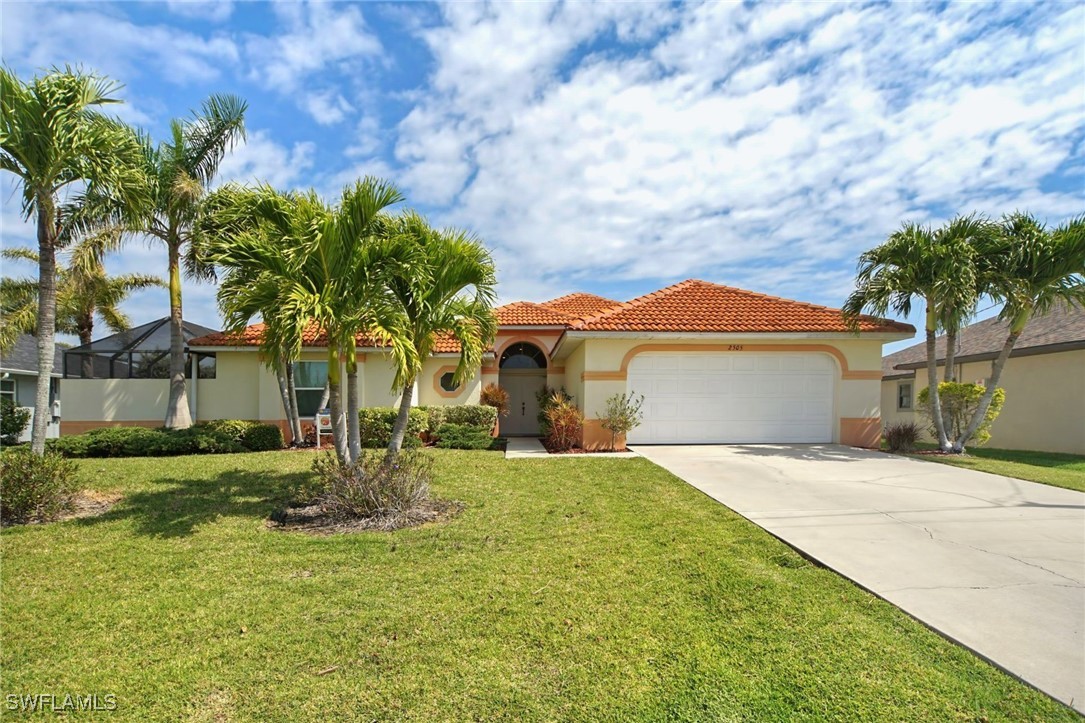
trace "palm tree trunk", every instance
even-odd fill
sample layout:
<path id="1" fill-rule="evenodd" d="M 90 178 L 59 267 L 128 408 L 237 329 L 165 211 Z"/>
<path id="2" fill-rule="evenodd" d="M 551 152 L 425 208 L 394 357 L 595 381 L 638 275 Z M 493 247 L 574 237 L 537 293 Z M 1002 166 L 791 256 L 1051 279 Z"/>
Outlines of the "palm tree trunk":
<path id="1" fill-rule="evenodd" d="M 1009 356 L 1027 321 L 1027 316 L 1024 322 L 1013 325 L 999 354 L 993 363 L 991 376 L 988 380 L 985 392 L 966 429 L 955 442 L 953 446 L 953 452 L 963 453 L 967 444 L 983 422 L 989 408 L 1002 373 Z"/>
<path id="2" fill-rule="evenodd" d="M 77 324 L 77 329 L 80 345 L 84 346 L 90 344 L 93 339 L 93 313 L 80 315 Z M 80 361 L 81 367 L 81 372 L 80 377 L 86 379 L 93 378 L 93 357 L 88 354 L 83 354 Z"/>
<path id="3" fill-rule="evenodd" d="M 938 391 L 938 381 L 936 350 L 936 338 L 937 318 L 928 299 L 928 305 L 926 329 L 926 342 L 929 396 L 932 418 L 938 439 L 938 443 L 940 451 L 949 451 L 950 446 L 947 438 Z"/>
<path id="4" fill-rule="evenodd" d="M 955 358 L 958 332 L 955 330 L 947 330 L 946 337 L 946 347 L 944 377 L 944 381 L 951 382 L 956 381 Z"/>
<path id="5" fill-rule="evenodd" d="M 275 369 L 277 382 L 283 406 L 291 432 L 291 446 L 295 445 L 297 440 L 293 433 L 293 422 L 291 414 L 288 389 L 284 363 L 280 362 Z"/>
<path id="6" fill-rule="evenodd" d="M 398 414 L 394 425 L 391 439 L 387 451 L 388 458 L 395 457 L 401 450 L 405 439 L 409 418 L 409 414 L 413 398 L 413 379 L 412 382 L 404 387 L 400 402 Z"/>
<path id="7" fill-rule="evenodd" d="M 31 449 L 34 454 L 44 455 L 48 424 L 51 419 L 50 392 L 55 353 L 56 283 L 55 236 L 55 208 L 51 197 L 41 193 L 36 200 L 37 212 L 37 231 L 39 247 L 39 290 L 37 324 L 38 375 L 37 379 L 31 439 Z"/>
<path id="8" fill-rule="evenodd" d="M 357 462 L 361 455 L 359 405 L 360 403 L 357 384 L 358 377 L 355 353 L 352 349 L 348 355 L 347 370 L 347 398 L 346 421 L 348 433 L 348 449 L 351 463 Z"/>
<path id="9" fill-rule="evenodd" d="M 293 446 L 300 446 L 304 441 L 301 427 L 300 414 L 298 405 L 294 371 L 295 371 L 294 361 L 285 363 L 285 372 L 287 391 L 287 399 L 290 418 L 292 442 Z"/>
<path id="10" fill-rule="evenodd" d="M 333 439 L 337 458 L 341 464 L 346 464 L 348 460 L 348 453 L 342 401 L 342 390 L 338 349 L 329 346 L 328 363 L 329 404 L 332 422 Z"/>
<path id="11" fill-rule="evenodd" d="M 179 240 L 175 238 L 168 243 L 169 269 L 170 311 L 169 397 L 165 420 L 165 427 L 173 429 L 189 428 L 193 423 L 187 399 L 183 329 L 182 324 L 182 308 Z"/>

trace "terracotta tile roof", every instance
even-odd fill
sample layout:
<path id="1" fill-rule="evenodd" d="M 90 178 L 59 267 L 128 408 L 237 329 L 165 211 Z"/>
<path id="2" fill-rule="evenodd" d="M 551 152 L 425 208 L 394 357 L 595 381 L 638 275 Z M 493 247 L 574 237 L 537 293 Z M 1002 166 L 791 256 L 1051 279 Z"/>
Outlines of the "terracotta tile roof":
<path id="1" fill-rule="evenodd" d="M 520 301 L 504 305 L 494 310 L 500 326 L 559 326 L 564 327 L 575 321 L 575 317 L 567 313 L 532 302 Z"/>
<path id="2" fill-rule="evenodd" d="M 1046 315 L 1031 319 L 1018 339 L 1010 356 L 1017 356 L 1060 351 L 1070 348 L 1085 348 L 1085 309 L 1061 304 L 1051 309 Z M 966 326 L 958 336 L 956 358 L 963 362 L 993 359 L 1003 347 L 1008 331 L 1008 323 L 994 317 Z M 914 345 L 885 356 L 882 361 L 883 374 L 888 377 L 897 376 L 912 376 L 909 370 L 926 365 L 925 341 Z M 945 359 L 946 339 L 944 335 L 936 338 L 936 351 L 939 362 Z"/>
<path id="3" fill-rule="evenodd" d="M 225 332 L 218 332 L 189 340 L 188 345 L 197 347 L 230 346 L 260 346 L 264 328 L 263 322 L 248 326 L 236 335 Z M 304 347 L 327 347 L 326 335 L 318 325 L 313 323 L 303 332 L 302 343 Z M 436 340 L 434 353 L 459 353 L 461 345 L 450 335 L 443 335 Z M 384 343 L 360 333 L 356 338 L 359 347 L 368 348 L 378 348 L 386 346 Z"/>
<path id="4" fill-rule="evenodd" d="M 581 318 L 595 315 L 615 306 L 619 306 L 621 302 L 592 294 L 580 292 L 570 294 L 544 302 L 540 305 L 550 308 L 577 318 Z"/>
<path id="5" fill-rule="evenodd" d="M 727 333 L 816 332 L 849 332 L 840 310 L 766 295 L 698 280 L 687 280 L 622 304 L 572 325 L 571 329 L 590 331 L 705 332 Z M 911 325 L 869 317 L 861 317 L 859 331 L 915 332 Z"/>

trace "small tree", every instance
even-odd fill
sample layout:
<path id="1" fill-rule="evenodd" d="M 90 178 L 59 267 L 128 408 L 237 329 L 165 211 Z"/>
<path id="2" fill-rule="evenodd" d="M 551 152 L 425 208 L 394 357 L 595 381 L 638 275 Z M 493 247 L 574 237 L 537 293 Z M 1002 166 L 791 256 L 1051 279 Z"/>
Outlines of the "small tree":
<path id="1" fill-rule="evenodd" d="M 941 401 L 942 417 L 946 425 L 947 433 L 957 440 L 962 438 L 963 433 L 979 408 L 987 389 L 984 385 L 958 382 L 941 382 L 938 388 L 938 394 Z M 984 415 L 983 420 L 973 435 L 973 439 L 977 445 L 982 445 L 990 439 L 990 427 L 1000 412 L 1005 400 L 1005 391 L 997 387 L 991 394 L 991 402 Z M 925 388 L 917 395 L 917 409 L 931 424 L 930 429 L 933 435 L 934 429 L 930 399 L 929 388 Z"/>
<path id="2" fill-rule="evenodd" d="M 616 452 L 616 440 L 618 436 L 624 436 L 641 424 L 643 420 L 642 408 L 645 400 L 643 395 L 638 396 L 631 392 L 627 394 L 617 394 L 610 397 L 606 400 L 606 411 L 601 426 L 611 434 L 611 450 Z"/>
<path id="3" fill-rule="evenodd" d="M 548 430 L 547 435 L 549 445 L 552 451 L 562 452 L 571 450 L 578 445 L 582 437 L 584 417 L 583 413 L 572 403 L 571 398 L 555 392 L 551 397 L 546 411 L 547 425 Z"/>
<path id="4" fill-rule="evenodd" d="M 497 410 L 499 417 L 508 416 L 509 412 L 509 404 L 510 398 L 508 392 L 498 385 L 493 383 L 489 383 L 481 390 L 480 397 L 480 404 L 493 407 Z"/>
<path id="5" fill-rule="evenodd" d="M 0 443 L 7 445 L 17 444 L 19 438 L 28 426 L 31 414 L 29 409 L 17 407 L 11 399 L 5 397 L 0 399 Z"/>

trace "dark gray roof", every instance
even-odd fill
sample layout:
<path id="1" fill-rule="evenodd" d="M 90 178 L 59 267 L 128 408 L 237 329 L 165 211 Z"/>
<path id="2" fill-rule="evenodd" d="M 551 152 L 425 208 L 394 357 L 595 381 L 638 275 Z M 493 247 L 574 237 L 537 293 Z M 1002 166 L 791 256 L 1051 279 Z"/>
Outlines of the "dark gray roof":
<path id="1" fill-rule="evenodd" d="M 170 339 L 169 316 L 105 337 L 92 341 L 88 344 L 72 348 L 70 352 L 110 353 L 136 351 L 168 351 L 170 347 Z M 218 330 L 182 320 L 182 335 L 186 343 L 193 338 L 219 333 Z"/>
<path id="2" fill-rule="evenodd" d="M 1013 357 L 1057 352 L 1085 348 L 1085 308 L 1059 304 L 1045 315 L 1031 319 L 1014 346 Z M 995 317 L 966 326 L 959 334 L 956 357 L 959 362 L 983 361 L 995 358 L 1005 342 L 1008 331 L 1008 323 Z M 926 342 L 921 342 L 883 357 L 882 363 L 883 379 L 898 376 L 911 376 L 910 370 L 922 367 L 926 364 Z M 940 363 L 944 362 L 946 342 L 944 335 L 936 339 L 937 357 Z"/>
<path id="3" fill-rule="evenodd" d="M 10 350 L 0 354 L 0 369 L 7 371 L 15 371 L 37 375 L 37 340 L 35 336 L 28 334 L 23 334 L 18 337 Z M 53 374 L 61 375 L 61 363 L 64 347 L 58 344 L 54 353 Z"/>

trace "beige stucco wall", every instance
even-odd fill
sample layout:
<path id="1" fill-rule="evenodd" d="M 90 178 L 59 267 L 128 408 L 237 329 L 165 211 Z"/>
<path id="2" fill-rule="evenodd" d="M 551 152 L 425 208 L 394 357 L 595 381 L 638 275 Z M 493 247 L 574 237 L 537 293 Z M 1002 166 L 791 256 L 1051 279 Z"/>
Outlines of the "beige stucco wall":
<path id="1" fill-rule="evenodd" d="M 1004 369 L 999 384 L 1006 392 L 1006 400 L 1001 413 L 991 428 L 992 437 L 986 446 L 996 448 L 1044 451 L 1085 454 L 1085 349 L 1064 352 L 1011 358 Z M 884 408 L 893 412 L 885 420 L 924 422 L 914 413 L 896 411 L 895 399 L 897 382 L 893 380 L 882 381 L 883 406 L 887 398 L 892 403 Z M 989 378 L 991 371 L 991 361 L 967 363 L 959 366 L 958 377 L 963 382 L 975 382 Z M 914 390 L 916 394 L 927 386 L 926 370 L 917 371 Z"/>
<path id="2" fill-rule="evenodd" d="M 624 364 L 635 349 L 677 351 L 687 346 L 692 351 L 709 351 L 730 353 L 795 352 L 821 352 L 831 357 L 838 371 L 835 384 L 834 405 L 837 422 L 834 432 L 834 441 L 851 444 L 870 442 L 880 428 L 881 400 L 880 388 L 882 340 L 852 337 L 836 339 L 769 339 L 750 336 L 722 341 L 699 338 L 673 339 L 669 338 L 639 339 L 605 338 L 586 338 L 563 362 L 566 368 L 566 385 L 577 390 L 574 395 L 586 418 L 586 438 L 601 415 L 608 397 L 627 392 Z"/>
<path id="3" fill-rule="evenodd" d="M 65 379 L 62 383 L 64 391 L 62 417 L 64 422 L 128 421 L 164 421 L 169 393 L 169 382 L 165 379 Z"/>
<path id="4" fill-rule="evenodd" d="M 455 371 L 458 359 L 451 357 L 437 357 L 426 360 L 417 387 L 416 404 L 423 406 L 440 406 L 460 404 L 478 404 L 482 385 L 482 376 L 479 369 L 454 392 L 447 392 L 440 387 L 440 379 L 443 374 Z"/>

